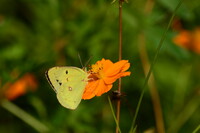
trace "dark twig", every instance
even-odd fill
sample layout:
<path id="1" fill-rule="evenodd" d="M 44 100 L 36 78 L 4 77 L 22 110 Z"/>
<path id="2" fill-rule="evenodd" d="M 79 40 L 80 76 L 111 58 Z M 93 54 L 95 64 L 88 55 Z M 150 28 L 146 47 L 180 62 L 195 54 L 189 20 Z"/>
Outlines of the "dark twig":
<path id="1" fill-rule="evenodd" d="M 122 58 L 122 3 L 124 2 L 123 0 L 119 0 L 119 62 Z M 117 108 L 116 115 L 118 123 L 119 125 L 120 117 L 120 106 L 121 104 L 120 97 L 117 101 Z M 118 81 L 118 93 L 121 94 L 121 77 Z M 116 127 L 116 133 L 118 133 L 118 127 Z"/>

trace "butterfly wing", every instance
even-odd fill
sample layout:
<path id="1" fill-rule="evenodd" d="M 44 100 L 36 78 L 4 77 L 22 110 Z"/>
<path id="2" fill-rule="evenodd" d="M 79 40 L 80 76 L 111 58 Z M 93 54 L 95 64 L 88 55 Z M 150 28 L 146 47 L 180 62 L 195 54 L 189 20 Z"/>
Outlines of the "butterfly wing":
<path id="1" fill-rule="evenodd" d="M 46 76 L 52 86 L 52 87 L 57 94 L 57 98 L 61 105 L 67 108 L 72 109 L 76 109 L 80 102 L 81 101 L 85 86 L 87 85 L 87 80 L 88 76 L 87 72 L 86 72 L 79 68 L 75 67 L 53 67 L 47 71 Z"/>

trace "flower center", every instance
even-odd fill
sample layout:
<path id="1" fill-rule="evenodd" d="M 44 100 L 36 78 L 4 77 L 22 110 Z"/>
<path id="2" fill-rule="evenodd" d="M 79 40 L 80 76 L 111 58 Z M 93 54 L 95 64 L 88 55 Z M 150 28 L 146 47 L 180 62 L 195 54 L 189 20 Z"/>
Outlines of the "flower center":
<path id="1" fill-rule="evenodd" d="M 97 79 L 95 78 L 99 79 L 103 79 L 105 75 L 103 71 L 103 64 L 96 64 L 92 65 L 92 67 L 90 71 L 94 79 Z"/>

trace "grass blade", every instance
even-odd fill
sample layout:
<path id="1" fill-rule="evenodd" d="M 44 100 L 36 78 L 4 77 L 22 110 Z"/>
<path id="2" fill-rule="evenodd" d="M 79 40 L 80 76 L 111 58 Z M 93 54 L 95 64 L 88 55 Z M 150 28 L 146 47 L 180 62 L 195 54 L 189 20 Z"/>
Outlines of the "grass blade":
<path id="1" fill-rule="evenodd" d="M 200 129 L 200 123 L 198 126 L 192 133 L 197 133 Z"/>
<path id="2" fill-rule="evenodd" d="M 33 117 L 29 114 L 24 111 L 11 102 L 7 100 L 3 100 L 1 104 L 2 107 L 10 112 L 22 120 L 26 123 L 28 124 L 39 132 L 43 132 L 43 133 L 48 131 L 49 130 L 48 127 L 47 127 L 42 123 Z"/>
<path id="3" fill-rule="evenodd" d="M 172 15 L 165 31 L 162 36 L 156 51 L 153 61 L 150 67 L 150 69 L 145 80 L 143 87 L 142 92 L 140 96 L 138 104 L 136 110 L 132 123 L 130 131 L 130 133 L 132 133 L 135 126 L 136 119 L 138 114 L 141 103 L 144 95 L 145 89 L 147 84 L 152 71 L 157 60 L 160 50 L 163 45 L 163 43 L 166 37 L 168 31 L 171 25 L 175 15 L 177 11 L 183 2 L 183 0 L 180 0 L 174 11 Z"/>
<path id="4" fill-rule="evenodd" d="M 108 95 L 108 99 L 111 110 L 116 124 L 118 128 L 119 133 L 121 133 L 121 131 L 119 125 L 119 124 L 115 115 L 115 112 L 114 112 L 112 104 L 109 96 Z"/>

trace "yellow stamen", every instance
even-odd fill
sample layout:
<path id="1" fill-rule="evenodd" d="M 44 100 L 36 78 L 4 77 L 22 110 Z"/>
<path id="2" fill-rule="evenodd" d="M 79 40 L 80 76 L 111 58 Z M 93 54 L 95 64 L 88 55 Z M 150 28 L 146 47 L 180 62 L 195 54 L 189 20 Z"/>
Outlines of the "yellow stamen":
<path id="1" fill-rule="evenodd" d="M 94 76 L 99 79 L 101 79 L 105 76 L 103 70 L 103 64 L 95 64 L 91 66 L 93 67 L 92 68 L 91 71 Z"/>

